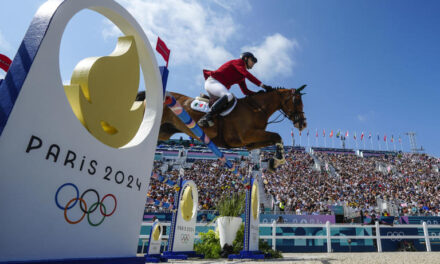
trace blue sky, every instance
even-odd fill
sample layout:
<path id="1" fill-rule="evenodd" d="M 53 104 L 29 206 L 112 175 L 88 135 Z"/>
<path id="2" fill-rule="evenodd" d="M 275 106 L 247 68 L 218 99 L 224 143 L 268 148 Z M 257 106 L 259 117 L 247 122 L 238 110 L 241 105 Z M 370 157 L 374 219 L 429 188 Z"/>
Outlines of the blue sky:
<path id="1" fill-rule="evenodd" d="M 409 151 L 409 140 L 405 133 L 409 131 L 416 131 L 418 147 L 423 146 L 430 155 L 440 156 L 440 124 L 438 120 L 440 95 L 440 2 L 435 0 L 419 1 L 395 0 L 379 1 L 342 1 L 230 1 L 200 1 L 166 0 L 160 1 L 118 0 L 140 23 L 154 47 L 158 35 L 165 41 L 171 50 L 170 73 L 168 90 L 194 96 L 203 91 L 202 68 L 215 69 L 227 60 L 235 58 L 244 50 L 253 51 L 260 60 L 251 72 L 264 83 L 274 86 L 297 87 L 308 83 L 307 94 L 304 98 L 305 110 L 310 131 L 310 144 L 315 145 L 315 130 L 319 129 L 319 142 L 323 147 L 322 129 L 326 130 L 328 146 L 333 146 L 328 134 L 333 130 L 349 131 L 350 137 L 348 147 L 354 147 L 353 134 L 372 133 L 375 139 L 373 147 L 377 149 L 377 133 L 381 138 L 381 148 L 384 149 L 383 135 L 397 139 L 400 134 L 404 151 Z M 80 60 L 86 57 L 108 55 L 113 49 L 120 33 L 107 19 L 96 13 L 87 10 L 79 13 L 71 20 L 63 37 L 60 58 L 62 80 L 68 82 L 73 69 Z M 2 1 L 2 14 L 0 18 L 0 53 L 13 57 L 37 9 L 45 1 L 33 0 Z M 292 124 L 286 120 L 282 124 L 268 126 L 270 130 L 279 132 L 288 146 L 292 143 L 290 135 Z M 231 90 L 238 96 L 243 96 L 237 86 Z M 304 132 L 301 139 L 303 146 L 308 142 Z M 259 89 L 249 82 L 248 87 L 254 91 Z M 294 131 L 297 145 L 299 142 L 298 131 Z M 393 150 L 393 145 L 389 141 L 389 148 Z M 163 64 L 162 59 L 158 57 L 159 64 Z M 335 140 L 334 146 L 341 146 Z M 371 147 L 368 140 L 365 147 Z"/>

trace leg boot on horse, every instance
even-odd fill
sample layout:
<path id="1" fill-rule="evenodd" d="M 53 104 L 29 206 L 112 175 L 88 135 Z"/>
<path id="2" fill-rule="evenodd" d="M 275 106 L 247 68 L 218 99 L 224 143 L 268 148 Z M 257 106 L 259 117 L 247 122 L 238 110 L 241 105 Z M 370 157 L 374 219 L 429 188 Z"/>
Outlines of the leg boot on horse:
<path id="1" fill-rule="evenodd" d="M 286 163 L 284 155 L 284 147 L 282 143 L 276 143 L 276 151 L 274 157 L 269 160 L 268 169 L 268 170 L 272 172 L 274 171 L 280 166 Z"/>
<path id="2" fill-rule="evenodd" d="M 198 121 L 198 125 L 202 127 L 210 127 L 214 126 L 214 124 L 213 117 L 214 117 L 222 112 L 227 104 L 228 104 L 228 96 L 224 95 L 213 104 L 209 112 Z"/>

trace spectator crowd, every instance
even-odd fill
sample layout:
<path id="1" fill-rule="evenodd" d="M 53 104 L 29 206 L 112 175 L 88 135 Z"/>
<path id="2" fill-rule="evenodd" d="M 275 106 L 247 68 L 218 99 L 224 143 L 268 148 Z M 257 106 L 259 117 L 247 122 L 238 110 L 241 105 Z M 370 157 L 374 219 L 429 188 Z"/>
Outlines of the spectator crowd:
<path id="1" fill-rule="evenodd" d="M 333 206 L 341 205 L 366 214 L 371 213 L 390 213 L 377 207 L 379 201 L 395 204 L 400 215 L 440 215 L 440 186 L 439 159 L 423 154 L 397 153 L 383 153 L 361 157 L 351 152 L 316 151 L 312 154 L 300 150 L 286 151 L 286 163 L 274 172 L 270 172 L 263 169 L 262 178 L 265 193 L 272 198 L 271 209 L 277 211 L 284 211 L 296 214 L 329 214 Z M 231 193 L 244 191 L 245 187 L 236 174 L 228 170 L 217 161 L 209 160 L 197 160 L 184 170 L 184 179 L 191 179 L 197 184 L 199 197 L 199 210 L 214 210 L 216 202 L 222 195 Z M 175 191 L 172 187 L 151 178 L 148 196 L 154 199 L 170 203 L 174 202 Z M 167 175 L 172 181 L 177 181 L 181 171 L 169 169 L 164 171 L 162 162 L 155 161 L 154 169 L 158 174 Z M 245 158 L 240 161 L 236 161 L 236 165 L 240 167 L 240 174 L 248 174 L 249 161 Z M 161 210 L 160 206 L 149 204 L 146 208 L 154 210 Z M 263 160 L 271 157 L 272 153 L 263 152 Z"/>

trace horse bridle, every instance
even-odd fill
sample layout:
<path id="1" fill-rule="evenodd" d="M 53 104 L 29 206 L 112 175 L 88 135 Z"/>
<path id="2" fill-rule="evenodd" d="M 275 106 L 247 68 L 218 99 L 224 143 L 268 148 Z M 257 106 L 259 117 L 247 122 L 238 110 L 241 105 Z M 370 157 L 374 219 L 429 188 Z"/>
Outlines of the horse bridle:
<path id="1" fill-rule="evenodd" d="M 295 111 L 295 110 L 289 113 L 287 113 L 282 109 L 285 108 L 285 103 L 290 100 L 293 100 L 293 103 L 296 96 L 301 96 L 301 95 L 298 91 L 294 91 L 296 92 L 291 93 L 291 95 L 287 97 L 287 99 L 282 100 L 281 103 L 281 109 L 279 110 L 284 117 L 282 120 L 278 121 L 277 122 L 277 123 L 282 121 L 286 118 L 290 119 L 288 120 L 292 120 L 293 124 L 299 123 L 299 129 L 302 129 L 303 124 L 306 119 L 307 118 L 301 117 L 300 118 L 300 114 L 304 114 L 304 112 L 302 110 L 301 112 Z M 277 90 L 277 94 L 281 96 L 282 97 L 280 93 Z M 278 118 L 279 117 L 275 118 L 278 119 Z"/>
<path id="2" fill-rule="evenodd" d="M 279 123 L 283 121 L 286 117 L 290 120 L 294 119 L 293 120 L 294 125 L 299 122 L 301 122 L 300 124 L 300 128 L 302 128 L 302 124 L 307 119 L 303 118 L 300 118 L 299 115 L 304 113 L 303 111 L 299 112 L 295 111 L 291 113 L 285 113 L 282 109 L 283 107 L 284 109 L 285 103 L 289 100 L 293 100 L 294 98 L 293 97 L 301 94 L 299 90 L 296 90 L 295 93 L 290 93 L 292 94 L 288 98 L 283 100 L 283 98 L 281 94 L 278 89 L 274 89 L 278 95 L 282 98 L 281 103 L 281 109 L 279 109 L 280 114 L 273 120 L 268 122 L 267 124 Z M 267 115 L 267 114 L 263 107 L 262 107 L 254 100 L 250 100 L 249 102 L 251 106 L 255 108 L 257 111 L 261 111 Z M 284 118 L 279 119 L 281 115 Z"/>

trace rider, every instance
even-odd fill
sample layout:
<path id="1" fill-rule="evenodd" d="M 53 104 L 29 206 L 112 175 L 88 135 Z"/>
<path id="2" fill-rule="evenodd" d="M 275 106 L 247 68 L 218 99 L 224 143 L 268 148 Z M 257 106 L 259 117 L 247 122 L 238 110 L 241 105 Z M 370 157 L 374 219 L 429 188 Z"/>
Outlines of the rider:
<path id="1" fill-rule="evenodd" d="M 252 68 L 256 62 L 257 64 L 257 59 L 251 52 L 245 52 L 241 54 L 241 58 L 228 61 L 215 71 L 203 70 L 205 81 L 205 89 L 210 96 L 220 97 L 212 106 L 209 112 L 198 121 L 199 126 L 204 127 L 209 127 L 214 126 L 213 117 L 223 111 L 225 107 L 235 98 L 229 91 L 230 87 L 234 84 L 239 84 L 243 94 L 248 95 L 254 94 L 254 92 L 247 89 L 245 79 L 247 78 L 256 85 L 261 87 L 267 91 L 272 89 L 272 87 L 265 85 L 250 73 L 247 70 Z"/>

